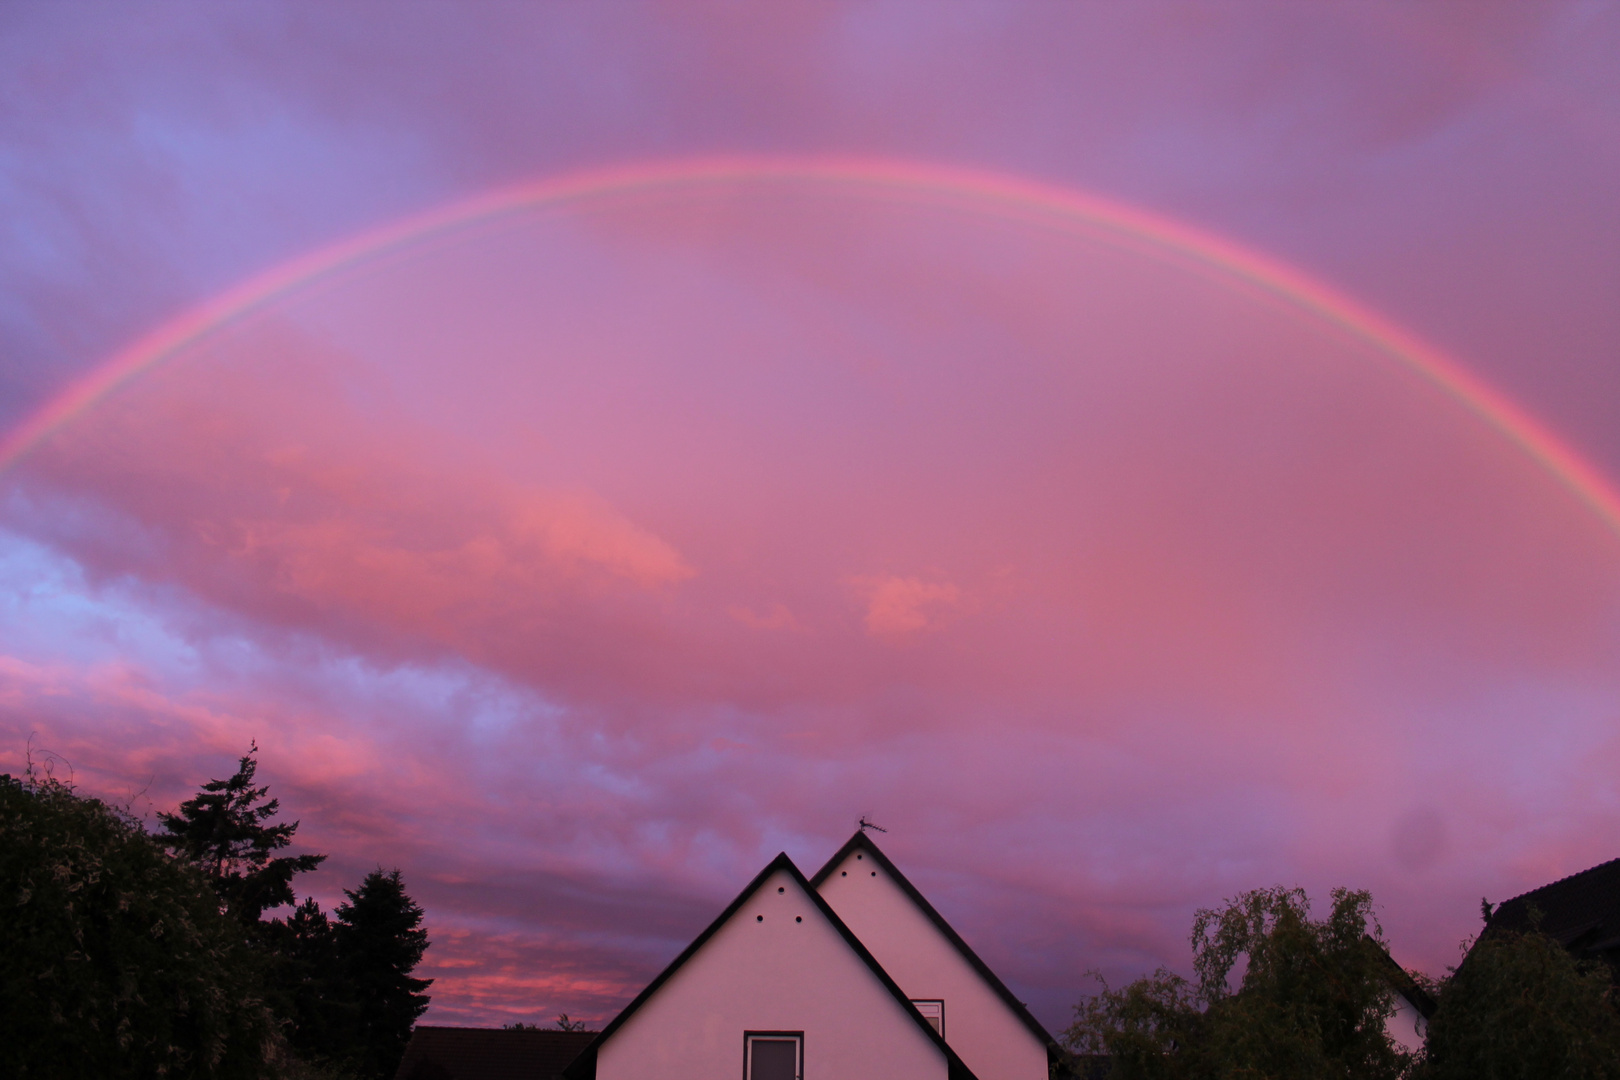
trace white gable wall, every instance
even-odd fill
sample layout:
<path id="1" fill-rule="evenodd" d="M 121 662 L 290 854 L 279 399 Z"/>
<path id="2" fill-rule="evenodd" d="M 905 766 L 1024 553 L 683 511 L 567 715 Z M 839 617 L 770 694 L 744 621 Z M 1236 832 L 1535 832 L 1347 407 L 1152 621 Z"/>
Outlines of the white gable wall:
<path id="1" fill-rule="evenodd" d="M 804 1080 L 947 1080 L 947 1057 L 859 957 L 790 874 L 779 870 L 598 1049 L 597 1080 L 713 1080 L 743 1076 L 743 1031 L 804 1031 Z"/>
<path id="2" fill-rule="evenodd" d="M 1424 1043 L 1426 1032 L 1426 1021 L 1414 1006 L 1403 997 L 1398 994 L 1395 999 L 1396 1011 L 1386 1019 L 1385 1027 L 1386 1033 L 1398 1044 L 1408 1051 L 1419 1051 Z"/>
<path id="3" fill-rule="evenodd" d="M 819 892 L 910 999 L 942 999 L 944 1003 L 944 1036 L 947 1043 L 980 1080 L 1046 1080 L 1048 1073 L 1047 1049 L 897 883 L 874 860 L 854 851 L 823 880 Z"/>

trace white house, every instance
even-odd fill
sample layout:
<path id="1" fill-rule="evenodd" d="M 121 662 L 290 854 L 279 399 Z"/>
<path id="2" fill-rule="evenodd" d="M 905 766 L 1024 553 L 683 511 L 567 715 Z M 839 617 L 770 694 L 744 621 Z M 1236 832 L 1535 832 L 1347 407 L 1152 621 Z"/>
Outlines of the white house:
<path id="1" fill-rule="evenodd" d="M 863 832 L 858 831 L 811 880 L 813 886 L 938 1029 L 951 1047 L 980 1080 L 1046 1080 L 1051 1055 L 1056 1049 L 1054 1040 L 934 908 Z"/>
<path id="2" fill-rule="evenodd" d="M 784 853 L 776 857 L 687 949 L 606 1026 L 565 1072 L 569 1080 L 713 1080 L 742 1074 L 744 1080 L 1045 1080 L 1055 1042 L 867 837 L 858 832 L 810 883 Z"/>

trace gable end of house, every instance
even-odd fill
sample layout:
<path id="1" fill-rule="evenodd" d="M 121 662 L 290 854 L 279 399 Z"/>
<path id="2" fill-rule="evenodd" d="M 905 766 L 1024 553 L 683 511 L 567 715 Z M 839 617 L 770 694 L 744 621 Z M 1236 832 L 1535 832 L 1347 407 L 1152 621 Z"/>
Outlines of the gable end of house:
<path id="1" fill-rule="evenodd" d="M 1064 1054 L 1051 1035 L 926 899 L 870 838 L 864 830 L 859 830 L 809 880 L 810 888 L 817 893 L 834 871 L 852 855 L 858 852 L 871 858 L 932 924 L 1024 1026 L 1046 1048 L 1049 1064 L 1063 1060 Z"/>
<path id="2" fill-rule="evenodd" d="M 665 984 L 703 948 L 774 875 L 780 872 L 790 876 L 843 940 L 900 1006 L 924 1036 L 942 1052 L 947 1064 L 947 1080 L 978 1080 L 836 913 L 819 894 L 785 853 L 780 854 L 755 877 L 703 932 L 613 1019 L 562 1073 L 566 1080 L 595 1080 L 598 1052 Z"/>

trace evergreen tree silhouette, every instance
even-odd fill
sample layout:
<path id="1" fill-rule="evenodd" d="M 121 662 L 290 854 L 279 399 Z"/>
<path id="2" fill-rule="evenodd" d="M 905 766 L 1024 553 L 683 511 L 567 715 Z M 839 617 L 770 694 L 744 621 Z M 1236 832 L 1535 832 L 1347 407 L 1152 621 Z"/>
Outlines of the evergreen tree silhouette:
<path id="1" fill-rule="evenodd" d="M 194 798 L 182 803 L 176 812 L 157 815 L 166 833 L 156 839 L 207 874 L 226 909 L 246 923 L 257 923 L 265 909 L 297 902 L 291 884 L 294 875 L 316 869 L 326 855 L 272 856 L 289 845 L 300 823 L 268 824 L 279 810 L 279 800 L 263 802 L 269 787 L 254 787 L 256 743 L 239 760 L 238 772 L 226 780 L 209 780 Z"/>
<path id="2" fill-rule="evenodd" d="M 349 993 L 354 997 L 360 1075 L 382 1078 L 392 1077 L 405 1051 L 414 1022 L 428 1006 L 429 997 L 423 993 L 433 980 L 413 978 L 411 974 L 429 945 L 427 931 L 421 927 L 423 911 L 406 892 L 399 870 L 384 871 L 380 868 L 368 874 L 357 890 L 343 890 L 349 901 L 338 906 L 335 930 Z"/>

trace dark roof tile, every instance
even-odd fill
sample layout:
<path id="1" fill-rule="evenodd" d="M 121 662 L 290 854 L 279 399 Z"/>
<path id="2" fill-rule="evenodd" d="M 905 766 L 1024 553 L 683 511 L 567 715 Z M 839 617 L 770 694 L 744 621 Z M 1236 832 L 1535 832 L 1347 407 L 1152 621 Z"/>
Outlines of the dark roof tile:
<path id="1" fill-rule="evenodd" d="M 413 1032 L 395 1080 L 557 1080 L 567 1065 L 594 1039 L 597 1033 L 534 1029 L 493 1029 L 418 1025 Z"/>
<path id="2" fill-rule="evenodd" d="M 1497 906 L 1488 923 L 1488 929 L 1527 930 L 1533 926 L 1532 909 L 1540 913 L 1539 929 L 1576 953 L 1600 950 L 1620 935 L 1620 859 L 1615 859 L 1554 882 L 1503 902 Z"/>

